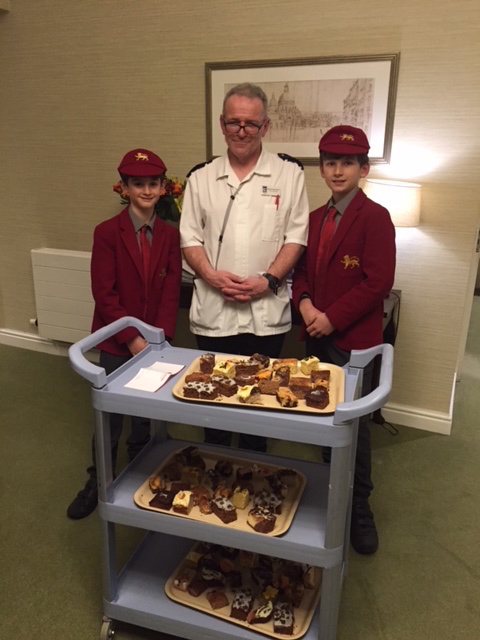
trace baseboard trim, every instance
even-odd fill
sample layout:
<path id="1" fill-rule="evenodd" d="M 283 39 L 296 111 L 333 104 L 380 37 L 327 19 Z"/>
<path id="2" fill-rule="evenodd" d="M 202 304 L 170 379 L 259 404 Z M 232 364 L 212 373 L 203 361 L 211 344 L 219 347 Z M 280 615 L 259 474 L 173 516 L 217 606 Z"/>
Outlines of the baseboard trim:
<path id="1" fill-rule="evenodd" d="M 39 352 L 55 355 L 64 356 L 68 356 L 68 349 L 70 345 L 66 343 L 61 343 L 44 338 L 37 335 L 3 328 L 0 328 L 0 344 L 21 348 L 28 349 Z"/>
<path id="2" fill-rule="evenodd" d="M 417 408 L 389 403 L 381 409 L 382 415 L 386 421 L 396 425 L 404 426 L 445 435 L 450 435 L 452 426 L 452 418 L 451 414 L 422 410 Z"/>

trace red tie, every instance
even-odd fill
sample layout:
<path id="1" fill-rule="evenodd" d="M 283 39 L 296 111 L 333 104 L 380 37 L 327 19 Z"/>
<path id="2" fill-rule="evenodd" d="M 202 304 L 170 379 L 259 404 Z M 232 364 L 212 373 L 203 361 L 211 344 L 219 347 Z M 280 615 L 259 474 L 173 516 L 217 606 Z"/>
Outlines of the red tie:
<path id="1" fill-rule="evenodd" d="M 327 216 L 322 228 L 318 248 L 316 267 L 317 274 L 322 271 L 325 266 L 329 247 L 336 229 L 335 216 L 337 213 L 336 207 L 332 206 L 328 210 Z"/>
<path id="2" fill-rule="evenodd" d="M 148 279 L 150 259 L 151 249 L 150 243 L 147 236 L 147 230 L 149 230 L 149 225 L 144 225 L 140 230 L 140 244 L 143 262 L 145 290 L 147 294 Z"/>

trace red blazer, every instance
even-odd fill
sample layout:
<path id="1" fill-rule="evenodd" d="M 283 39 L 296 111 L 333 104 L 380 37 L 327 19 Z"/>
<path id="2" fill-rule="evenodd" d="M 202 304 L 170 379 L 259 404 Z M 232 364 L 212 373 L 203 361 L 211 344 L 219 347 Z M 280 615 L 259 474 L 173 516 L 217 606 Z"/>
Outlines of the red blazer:
<path id="1" fill-rule="evenodd" d="M 152 245 L 150 264 L 148 300 L 145 300 L 145 291 L 142 259 L 135 231 L 127 207 L 121 213 L 109 220 L 103 222 L 95 228 L 91 262 L 91 281 L 95 307 L 92 325 L 92 332 L 124 316 L 133 316 L 159 328 L 163 328 L 166 336 L 171 339 L 174 335 L 180 294 L 181 274 L 181 257 L 178 230 L 157 217 L 153 230 Z M 131 355 L 125 344 L 140 333 L 134 328 L 128 328 L 98 345 L 99 349 L 115 355 Z"/>
<path id="2" fill-rule="evenodd" d="M 312 212 L 310 216 L 307 248 L 295 269 L 293 279 L 293 300 L 297 310 L 303 293 L 310 296 L 315 307 L 325 313 L 336 330 L 333 335 L 335 343 L 342 349 L 347 350 L 368 348 L 383 342 L 383 301 L 393 286 L 395 267 L 395 230 L 387 210 L 371 200 L 360 190 L 342 215 L 328 252 L 327 260 L 322 273 L 316 273 L 316 264 L 320 234 L 327 209 L 326 205 Z"/>

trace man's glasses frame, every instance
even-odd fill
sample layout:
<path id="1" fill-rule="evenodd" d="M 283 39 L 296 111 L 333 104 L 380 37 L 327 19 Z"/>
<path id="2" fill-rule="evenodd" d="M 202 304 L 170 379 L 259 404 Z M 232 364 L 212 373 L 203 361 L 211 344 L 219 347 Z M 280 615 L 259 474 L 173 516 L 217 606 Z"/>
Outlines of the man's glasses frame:
<path id="1" fill-rule="evenodd" d="M 244 133 L 247 135 L 254 136 L 258 135 L 260 131 L 267 121 L 267 119 L 260 124 L 248 122 L 242 125 L 237 121 L 226 121 L 222 115 L 222 120 L 226 131 L 233 134 L 238 133 L 243 129 Z"/>

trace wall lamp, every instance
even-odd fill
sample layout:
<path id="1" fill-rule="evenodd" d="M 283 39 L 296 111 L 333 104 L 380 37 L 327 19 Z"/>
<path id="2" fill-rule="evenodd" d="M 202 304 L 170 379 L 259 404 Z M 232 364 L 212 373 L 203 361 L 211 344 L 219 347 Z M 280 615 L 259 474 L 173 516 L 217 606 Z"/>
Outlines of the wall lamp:
<path id="1" fill-rule="evenodd" d="M 419 225 L 420 221 L 421 197 L 421 185 L 417 183 L 380 179 L 368 178 L 365 183 L 364 190 L 368 197 L 388 209 L 390 213 L 392 221 L 395 227 L 414 227 Z"/>

